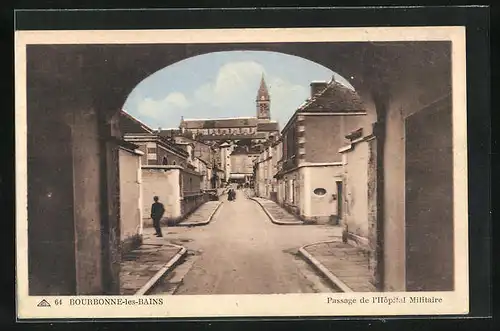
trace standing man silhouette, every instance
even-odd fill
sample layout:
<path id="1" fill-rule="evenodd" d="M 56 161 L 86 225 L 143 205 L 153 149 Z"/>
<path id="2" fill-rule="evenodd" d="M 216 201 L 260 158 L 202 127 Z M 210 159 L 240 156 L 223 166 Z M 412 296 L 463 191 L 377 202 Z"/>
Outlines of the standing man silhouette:
<path id="1" fill-rule="evenodd" d="M 151 216 L 156 233 L 157 238 L 158 237 L 163 237 L 161 229 L 160 222 L 163 216 L 165 211 L 164 206 L 162 203 L 158 202 L 159 198 L 158 196 L 154 196 L 154 202 L 151 207 Z"/>

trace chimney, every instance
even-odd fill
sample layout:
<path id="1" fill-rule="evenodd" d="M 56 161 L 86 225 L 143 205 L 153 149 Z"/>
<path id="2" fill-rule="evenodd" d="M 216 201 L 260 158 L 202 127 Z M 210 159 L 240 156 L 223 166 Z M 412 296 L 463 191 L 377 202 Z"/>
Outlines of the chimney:
<path id="1" fill-rule="evenodd" d="M 328 83 L 324 81 L 314 81 L 310 83 L 311 94 L 311 98 L 312 98 L 317 94 L 324 90 L 327 87 Z"/>

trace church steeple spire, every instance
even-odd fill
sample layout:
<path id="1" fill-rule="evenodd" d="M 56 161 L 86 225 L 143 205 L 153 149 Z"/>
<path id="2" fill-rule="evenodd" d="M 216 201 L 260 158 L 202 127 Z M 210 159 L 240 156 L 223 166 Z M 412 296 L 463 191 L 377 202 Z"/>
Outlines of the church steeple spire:
<path id="1" fill-rule="evenodd" d="M 257 95 L 257 101 L 265 100 L 269 100 L 269 94 L 267 86 L 264 78 L 264 74 L 262 74 L 260 85 Z"/>
<path id="2" fill-rule="evenodd" d="M 257 118 L 261 121 L 267 121 L 271 119 L 270 112 L 270 97 L 266 83 L 263 74 L 262 75 L 260 85 L 258 91 L 256 100 L 257 112 Z"/>

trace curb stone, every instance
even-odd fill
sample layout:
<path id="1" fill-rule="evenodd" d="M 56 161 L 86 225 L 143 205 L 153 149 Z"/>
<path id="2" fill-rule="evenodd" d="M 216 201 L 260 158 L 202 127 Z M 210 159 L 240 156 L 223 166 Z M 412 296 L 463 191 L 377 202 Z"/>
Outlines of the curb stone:
<path id="1" fill-rule="evenodd" d="M 162 277 L 174 268 L 178 263 L 187 253 L 187 249 L 182 246 L 171 244 L 165 246 L 171 246 L 179 248 L 178 253 L 165 264 L 148 282 L 137 291 L 134 295 L 146 295 L 157 283 Z"/>
<path id="2" fill-rule="evenodd" d="M 258 204 L 259 204 L 271 221 L 272 223 L 280 225 L 304 225 L 304 223 L 300 221 L 294 222 L 285 222 L 276 220 L 270 213 L 263 205 L 262 203 L 253 197 L 250 197 L 250 199 L 254 201 Z"/>
<path id="3" fill-rule="evenodd" d="M 195 226 L 203 226 L 208 224 L 212 221 L 213 217 L 218 210 L 219 210 L 221 206 L 224 202 L 222 201 L 220 201 L 216 208 L 213 210 L 205 222 L 182 222 L 177 224 L 176 226 L 192 227 Z"/>
<path id="4" fill-rule="evenodd" d="M 319 244 L 324 244 L 328 243 L 337 242 L 336 240 L 330 240 L 328 241 L 323 241 L 305 245 L 300 248 L 299 252 L 305 260 L 311 264 L 325 277 L 338 289 L 342 292 L 350 293 L 348 292 L 355 292 L 351 288 L 331 272 L 320 262 L 309 253 L 306 249 L 307 247 L 312 246 Z"/>

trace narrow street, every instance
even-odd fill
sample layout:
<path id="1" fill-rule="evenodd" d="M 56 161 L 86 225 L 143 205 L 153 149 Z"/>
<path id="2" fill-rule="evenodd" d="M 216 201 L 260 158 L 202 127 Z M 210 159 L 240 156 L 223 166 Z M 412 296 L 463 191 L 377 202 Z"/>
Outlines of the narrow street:
<path id="1" fill-rule="evenodd" d="M 324 240 L 329 240 L 340 235 L 340 228 L 322 225 L 302 225 L 282 226 L 271 223 L 267 216 L 259 205 L 251 199 L 246 198 L 242 191 L 238 191 L 236 202 L 226 201 L 216 213 L 211 223 L 205 226 L 193 227 L 174 227 L 164 228 L 165 240 L 184 246 L 189 250 L 190 254 L 186 261 L 173 272 L 184 273 L 182 281 L 175 291 L 176 295 L 203 294 L 268 294 L 330 292 L 330 288 L 296 253 L 302 245 Z M 160 294 L 167 292 L 168 285 L 160 285 L 151 293 Z"/>

